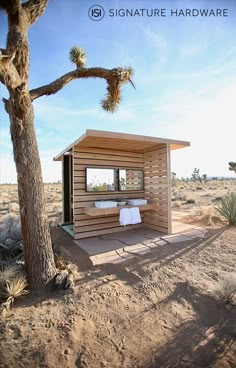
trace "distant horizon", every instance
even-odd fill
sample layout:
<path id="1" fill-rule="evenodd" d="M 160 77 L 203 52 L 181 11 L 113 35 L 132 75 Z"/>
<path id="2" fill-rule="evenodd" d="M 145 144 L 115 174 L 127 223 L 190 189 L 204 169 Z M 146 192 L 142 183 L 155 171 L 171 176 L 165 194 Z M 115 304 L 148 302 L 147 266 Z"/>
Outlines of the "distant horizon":
<path id="1" fill-rule="evenodd" d="M 234 176 L 213 176 L 207 177 L 207 180 L 205 181 L 209 181 L 214 180 L 215 177 L 217 181 L 218 180 L 236 180 L 236 174 L 234 178 Z M 62 184 L 62 180 L 59 180 L 55 182 L 43 182 L 43 184 Z M 5 182 L 0 182 L 0 185 L 18 185 L 18 183 L 16 182 L 13 183 L 9 182 L 3 183 Z M 177 175 L 176 180 L 182 181 L 182 179 L 186 180 L 187 179 L 191 179 L 191 177 L 178 177 Z M 198 180 L 194 181 L 196 182 L 196 183 L 200 181 Z M 192 180 L 188 180 L 193 182 L 195 182 Z M 204 182 L 203 183 L 204 185 Z"/>

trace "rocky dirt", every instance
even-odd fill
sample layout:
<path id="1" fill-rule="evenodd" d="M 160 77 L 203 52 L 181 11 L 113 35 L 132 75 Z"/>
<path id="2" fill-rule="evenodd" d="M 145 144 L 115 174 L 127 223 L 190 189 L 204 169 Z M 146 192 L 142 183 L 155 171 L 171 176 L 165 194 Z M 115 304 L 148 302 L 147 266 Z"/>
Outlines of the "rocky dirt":
<path id="1" fill-rule="evenodd" d="M 93 267 L 84 254 L 84 265 L 78 275 L 74 291 L 53 291 L 49 294 L 36 297 L 29 296 L 16 302 L 13 308 L 5 312 L 0 318 L 0 368 L 70 368 L 74 367 L 89 368 L 105 367 L 120 368 L 172 368 L 176 367 L 193 368 L 236 368 L 236 315 L 235 298 L 229 304 L 223 299 L 219 291 L 223 289 L 222 282 L 225 275 L 234 275 L 236 259 L 236 228 L 227 226 L 221 222 L 216 226 L 208 226 L 208 234 L 206 238 L 182 243 L 176 243 L 158 246 L 145 255 L 135 257 L 120 264 L 108 264 Z M 182 211 L 182 219 L 189 215 L 190 209 L 196 205 L 196 212 L 201 204 L 185 204 L 182 200 L 180 206 L 175 209 L 177 214 Z M 70 260 L 79 264 L 79 259 L 74 258 Z M 191 214 L 193 222 L 195 217 Z"/>

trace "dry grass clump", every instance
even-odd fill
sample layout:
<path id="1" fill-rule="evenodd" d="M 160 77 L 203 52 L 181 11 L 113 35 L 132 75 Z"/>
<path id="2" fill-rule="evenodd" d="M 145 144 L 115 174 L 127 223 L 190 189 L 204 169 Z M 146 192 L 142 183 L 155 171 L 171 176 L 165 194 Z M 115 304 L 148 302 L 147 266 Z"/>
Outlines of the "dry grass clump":
<path id="1" fill-rule="evenodd" d="M 28 283 L 25 276 L 21 271 L 21 265 L 6 265 L 0 269 L 0 298 L 3 302 L 2 304 L 2 308 L 9 308 L 13 304 L 14 300 L 28 294 L 28 290 L 26 290 Z"/>
<path id="2" fill-rule="evenodd" d="M 200 208 L 200 220 L 207 226 L 212 226 L 212 225 L 217 223 L 222 222 L 222 221 L 220 217 L 217 213 L 215 208 L 211 206 L 203 206 L 201 207 Z"/>
<path id="3" fill-rule="evenodd" d="M 211 294 L 218 300 L 220 300 L 226 303 L 230 303 L 235 304 L 236 302 L 236 273 L 234 272 L 226 274 L 222 277 L 218 284 L 215 288 L 211 290 Z"/>
<path id="4" fill-rule="evenodd" d="M 196 202 L 194 198 L 192 197 L 186 197 L 185 203 L 188 204 L 192 204 Z"/>
<path id="5" fill-rule="evenodd" d="M 196 190 L 203 190 L 203 187 L 199 186 L 198 187 L 197 185 Z"/>
<path id="6" fill-rule="evenodd" d="M 8 282 L 12 280 L 18 276 L 21 272 L 21 266 L 17 264 L 13 264 L 15 265 L 7 265 L 0 268 L 0 286 L 6 282 Z"/>
<path id="7" fill-rule="evenodd" d="M 28 285 L 28 283 L 25 276 L 23 275 L 19 275 L 19 276 L 9 281 L 6 281 L 6 285 L 5 286 L 2 290 L 2 295 L 7 299 L 10 297 L 14 299 L 21 297 L 27 294 L 28 294 L 28 290 L 26 290 L 26 288 Z"/>

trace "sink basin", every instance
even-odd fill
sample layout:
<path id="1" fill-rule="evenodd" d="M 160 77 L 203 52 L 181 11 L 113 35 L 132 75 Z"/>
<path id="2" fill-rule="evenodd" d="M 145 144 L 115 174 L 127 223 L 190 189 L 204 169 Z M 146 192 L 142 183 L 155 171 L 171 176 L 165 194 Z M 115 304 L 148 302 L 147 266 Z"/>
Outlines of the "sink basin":
<path id="1" fill-rule="evenodd" d="M 100 208 L 110 208 L 117 207 L 117 202 L 115 201 L 96 201 L 95 203 L 95 207 Z"/>
<path id="2" fill-rule="evenodd" d="M 143 205 L 147 204 L 147 200 L 145 199 L 132 199 L 128 200 L 128 205 L 135 205 L 133 206 L 138 205 Z"/>

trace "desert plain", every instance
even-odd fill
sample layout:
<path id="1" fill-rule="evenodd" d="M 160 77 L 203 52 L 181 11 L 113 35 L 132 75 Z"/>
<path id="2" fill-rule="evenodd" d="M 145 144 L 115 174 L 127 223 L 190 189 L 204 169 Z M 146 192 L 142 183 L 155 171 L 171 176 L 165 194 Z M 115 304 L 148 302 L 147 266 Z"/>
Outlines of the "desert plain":
<path id="1" fill-rule="evenodd" d="M 226 298 L 227 287 L 235 282 L 236 246 L 236 226 L 231 226 L 216 212 L 215 205 L 223 196 L 231 192 L 236 192 L 236 180 L 210 180 L 205 183 L 176 181 L 172 188 L 172 215 L 174 220 L 207 230 L 204 237 L 194 238 L 190 241 L 175 243 L 159 244 L 146 254 L 138 255 L 118 264 L 105 264 L 93 266 L 88 258 L 87 263 L 77 271 L 74 291 L 52 290 L 48 295 L 28 296 L 21 300 L 17 300 L 11 309 L 4 312 L 0 317 L 0 368 L 69 368 L 73 367 L 90 368 L 104 367 L 119 368 L 172 368 L 176 367 L 197 368 L 236 368 L 236 301 L 234 295 L 230 301 Z M 0 185 L 0 224 L 9 215 L 19 216 L 19 210 L 16 185 Z M 45 184 L 46 202 L 50 223 L 55 223 L 60 215 L 62 203 L 61 184 Z M 80 258 L 69 256 L 65 261 L 75 265 Z M 63 245 L 66 250 L 68 237 L 64 236 Z"/>

